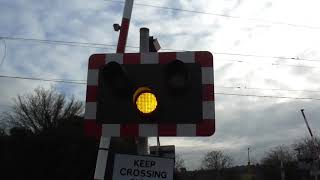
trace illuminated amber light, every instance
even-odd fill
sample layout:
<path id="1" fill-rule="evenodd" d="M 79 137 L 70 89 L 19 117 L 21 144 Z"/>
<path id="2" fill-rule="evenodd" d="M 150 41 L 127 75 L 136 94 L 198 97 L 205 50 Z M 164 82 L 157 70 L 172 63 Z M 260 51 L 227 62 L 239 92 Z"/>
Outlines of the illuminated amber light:
<path id="1" fill-rule="evenodd" d="M 144 93 L 140 93 L 136 99 L 136 103 L 138 110 L 142 112 L 143 113 L 147 114 L 152 112 L 156 109 L 157 105 L 157 100 L 155 95 L 149 92 L 142 92 Z"/>

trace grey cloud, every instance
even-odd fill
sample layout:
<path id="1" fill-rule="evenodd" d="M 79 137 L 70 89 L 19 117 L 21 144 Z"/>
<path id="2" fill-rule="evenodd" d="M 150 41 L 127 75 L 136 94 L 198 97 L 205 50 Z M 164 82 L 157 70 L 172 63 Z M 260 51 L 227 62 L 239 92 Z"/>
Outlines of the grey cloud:
<path id="1" fill-rule="evenodd" d="M 257 161 L 268 148 L 275 145 L 291 143 L 294 139 L 308 134 L 299 113 L 299 108 L 305 108 L 313 129 L 319 129 L 320 123 L 317 119 L 320 115 L 318 111 L 320 105 L 318 101 L 298 101 L 278 99 L 216 95 L 216 134 L 211 137 L 177 138 L 162 138 L 163 145 L 174 141 L 178 151 L 185 157 L 189 168 L 197 168 L 204 153 L 218 148 L 226 151 L 234 156 L 238 164 L 244 164 L 246 160 L 242 158 L 248 146 L 252 147 Z M 87 1 L 46 1 L 42 3 L 29 3 L 24 9 L 24 3 L 16 2 L 9 8 L 5 6 L 0 6 L 0 10 L 4 15 L 0 17 L 0 34 L 34 38 L 39 38 L 116 44 L 119 35 L 112 28 L 112 23 L 120 23 L 123 4 L 96 1 L 88 3 Z M 237 51 L 233 46 L 234 39 L 226 40 L 231 36 L 240 32 L 244 36 L 254 32 L 257 28 L 267 28 L 254 25 L 244 25 L 237 29 L 230 30 L 229 21 L 211 16 L 190 13 L 176 12 L 151 8 L 135 7 L 131 21 L 129 34 L 128 45 L 139 46 L 139 29 L 142 25 L 151 29 L 151 35 L 155 35 L 160 41 L 163 48 L 209 50 L 214 52 L 219 50 L 229 52 Z M 0 70 L 3 74 L 49 77 L 65 79 L 86 79 L 88 56 L 93 53 L 115 52 L 112 50 L 72 47 L 8 41 L 8 56 L 4 65 Z M 250 77 L 254 86 L 257 81 L 262 81 L 268 86 L 289 88 L 292 84 L 282 83 L 276 79 L 266 79 L 253 77 L 254 73 L 259 74 L 259 70 L 243 65 L 238 65 L 220 62 L 215 54 L 215 65 L 220 64 L 215 73 L 215 83 L 224 86 L 239 86 L 244 84 L 244 77 Z M 1 86 L 0 91 L 1 96 L 0 103 L 9 104 L 12 97 L 19 93 L 30 91 L 39 85 L 51 86 L 57 84 L 28 81 L 20 81 L 5 79 L 0 79 Z M 179 4 L 171 4 L 172 1 L 158 2 L 166 6 L 190 9 L 187 5 L 200 10 L 206 9 L 208 1 L 196 2 L 175 2 Z M 60 90 L 70 94 L 75 94 L 80 99 L 84 99 L 85 93 L 85 86 L 61 85 L 55 86 Z M 318 74 L 306 75 L 293 70 L 291 74 L 294 78 L 303 76 L 307 84 L 318 84 Z M 265 94 L 265 92 L 243 90 L 219 89 L 219 91 L 228 93 L 233 92 L 248 94 Z M 247 42 L 247 38 L 235 37 L 241 42 L 236 48 L 240 48 Z M 234 1 L 234 10 L 242 5 Z M 242 33 L 241 27 L 247 27 L 248 32 Z M 244 46 L 243 51 L 250 52 L 250 48 Z M 137 52 L 138 49 L 127 49 L 131 52 Z M 269 93 L 277 96 L 278 92 L 269 92 Z M 230 59 L 236 59 L 240 57 L 231 56 Z M 299 93 L 298 96 L 305 96 L 305 93 Z M 230 9 L 227 13 L 233 13 Z M 228 6 L 221 9 L 228 9 Z"/>
<path id="2" fill-rule="evenodd" d="M 226 144 L 221 150 L 231 153 L 237 161 L 236 164 L 245 164 L 246 159 L 241 158 L 245 152 L 246 148 L 250 146 L 255 151 L 254 155 L 257 162 L 263 156 L 265 151 L 274 146 L 283 144 L 290 145 L 296 140 L 306 134 L 306 129 L 300 113 L 300 108 L 304 108 L 308 109 L 308 116 L 315 130 L 320 124 L 315 120 L 320 114 L 316 111 L 320 106 L 320 102 L 312 105 L 307 101 L 293 101 L 278 103 L 277 100 L 271 99 L 261 99 L 255 100 L 239 97 L 229 97 L 225 98 L 219 97 L 216 101 L 216 105 L 225 107 L 225 109 L 220 109 L 216 111 L 216 132 L 212 137 L 204 138 L 187 138 L 195 142 L 194 148 L 180 147 L 176 148 L 183 154 L 187 155 L 190 162 L 192 161 L 199 162 L 202 155 L 209 150 L 221 149 L 220 144 Z M 213 146 L 198 146 L 196 142 L 201 142 L 209 144 Z M 192 163 L 195 165 L 189 168 L 196 168 L 199 163 Z M 226 146 L 229 144 L 234 144 L 234 147 Z M 222 103 L 225 105 L 218 105 Z"/>

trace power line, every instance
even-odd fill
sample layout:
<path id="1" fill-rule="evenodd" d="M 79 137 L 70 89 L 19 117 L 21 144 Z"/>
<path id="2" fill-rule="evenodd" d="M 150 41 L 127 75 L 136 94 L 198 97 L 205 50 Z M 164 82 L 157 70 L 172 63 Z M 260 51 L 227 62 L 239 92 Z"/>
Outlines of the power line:
<path id="1" fill-rule="evenodd" d="M 85 86 L 86 82 L 79 82 L 83 80 L 75 80 L 59 79 L 48 79 L 42 78 L 28 77 L 14 76 L 4 75 L 0 75 L 0 78 L 9 78 L 14 79 L 29 80 L 42 81 L 53 82 L 62 83 L 79 84 L 84 84 Z"/>
<path id="2" fill-rule="evenodd" d="M 84 82 L 78 82 L 83 80 L 76 80 L 58 79 L 46 79 L 42 78 L 26 77 L 14 76 L 4 75 L 0 75 L 0 78 L 9 78 L 25 80 L 26 80 L 45 81 L 61 83 L 65 83 L 82 85 L 86 85 L 88 83 Z M 308 100 L 320 100 L 319 98 L 307 97 L 298 97 L 280 96 L 261 95 L 245 94 L 228 93 L 216 92 L 215 92 L 214 94 L 220 95 L 237 96 L 255 97 L 264 98 L 274 98 L 289 99 Z"/>
<path id="3" fill-rule="evenodd" d="M 116 45 L 112 44 L 93 43 L 86 42 L 72 41 L 70 41 L 54 40 L 40 39 L 32 38 L 14 37 L 4 36 L 0 36 L 0 39 L 14 40 L 19 41 L 30 41 L 34 42 L 50 44 L 54 44 L 70 46 L 88 47 L 97 48 L 104 48 L 109 49 L 105 47 L 116 47 Z M 116 49 L 114 48 L 108 48 L 114 50 Z"/>
<path id="4" fill-rule="evenodd" d="M 320 59 L 310 59 L 306 58 L 292 57 L 288 57 L 274 56 L 260 55 L 250 54 L 238 53 L 234 53 L 218 52 L 214 52 L 214 54 L 228 55 L 235 56 L 242 56 L 249 57 L 264 58 L 281 59 L 285 60 L 302 61 L 311 61 L 320 62 Z"/>
<path id="5" fill-rule="evenodd" d="M 320 90 L 311 90 L 295 89 L 276 89 L 268 88 L 270 89 L 266 88 L 252 87 L 244 87 L 244 89 L 258 90 L 262 90 L 277 91 L 285 91 L 300 92 L 316 92 L 314 93 L 320 92 Z"/>
<path id="6" fill-rule="evenodd" d="M 320 66 L 311 66 L 297 65 L 289 64 L 273 63 L 264 63 L 265 65 L 274 66 L 289 66 L 301 68 L 320 68 Z M 245 63 L 252 64 L 256 64 L 256 62 L 241 60 L 224 59 L 222 59 L 218 58 L 220 59 L 217 61 L 230 61 L 238 63 Z"/>
<path id="7" fill-rule="evenodd" d="M 272 88 L 268 88 L 252 87 L 248 87 L 232 86 L 216 86 L 214 87 L 220 88 L 237 89 L 255 90 L 259 90 L 274 91 L 282 91 L 291 92 L 289 91 L 296 92 L 305 92 L 320 93 L 320 90 L 313 90 L 297 89 L 282 89 Z"/>
<path id="8" fill-rule="evenodd" d="M 80 84 L 86 84 L 86 80 L 82 80 L 64 79 L 60 79 L 42 78 L 28 77 L 14 76 L 4 75 L 0 75 L 0 78 L 9 78 L 20 79 L 29 80 L 46 81 L 62 83 Z M 289 89 L 274 89 L 268 88 L 250 87 L 230 86 L 216 86 L 214 87 L 221 88 L 225 88 L 240 89 L 244 89 L 261 90 L 279 91 L 290 91 L 307 92 L 320 92 L 320 90 L 307 90 Z"/>
<path id="9" fill-rule="evenodd" d="M 282 96 L 278 96 L 264 95 L 260 95 L 244 94 L 228 93 L 216 92 L 215 94 L 219 95 L 236 96 L 252 97 L 267 98 L 272 98 L 289 99 L 306 100 L 320 100 L 320 98 L 304 97 L 296 97 Z"/>
<path id="10" fill-rule="evenodd" d="M 107 47 L 115 47 L 118 45 L 112 44 L 95 43 L 89 42 L 84 42 L 70 41 L 54 40 L 38 39 L 32 38 L 12 37 L 4 36 L 0 36 L 0 38 L 9 40 L 26 41 L 32 41 L 42 43 L 54 44 L 72 46 L 88 47 L 99 48 L 103 48 L 108 49 Z M 307 61 L 320 62 L 320 59 L 313 59 L 294 57 L 288 57 L 274 56 L 258 55 L 241 53 L 237 53 L 219 52 L 214 52 L 214 54 L 221 55 L 239 56 L 250 57 L 262 58 L 281 59 L 285 60 L 302 61 Z M 188 50 L 184 50 L 165 48 L 167 49 L 161 49 L 164 50 L 183 51 L 190 51 Z M 135 46 L 125 46 L 129 48 L 139 49 L 139 47 Z M 112 48 L 108 48 L 113 50 L 116 50 Z"/>
<path id="11" fill-rule="evenodd" d="M 235 16 L 223 14 L 214 13 L 201 11 L 184 9 L 180 8 L 176 8 L 163 6 L 154 5 L 139 3 L 134 3 L 134 5 L 148 7 L 163 9 L 176 11 L 180 11 L 192 13 L 202 14 L 216 16 L 225 18 L 240 19 L 244 19 L 250 21 L 258 21 L 271 24 L 285 25 L 289 26 L 296 27 L 311 29 L 320 29 L 320 27 L 300 24 L 289 23 L 285 22 L 268 20 L 264 19 L 256 18 L 247 18 L 239 16 Z M 124 3 L 124 1 L 114 0 L 105 0 L 105 1 L 121 3 Z"/>
<path id="12" fill-rule="evenodd" d="M 303 68 L 320 68 L 320 67 L 311 66 L 307 66 L 297 65 L 285 64 L 273 63 L 270 65 L 275 66 L 289 66 Z"/>

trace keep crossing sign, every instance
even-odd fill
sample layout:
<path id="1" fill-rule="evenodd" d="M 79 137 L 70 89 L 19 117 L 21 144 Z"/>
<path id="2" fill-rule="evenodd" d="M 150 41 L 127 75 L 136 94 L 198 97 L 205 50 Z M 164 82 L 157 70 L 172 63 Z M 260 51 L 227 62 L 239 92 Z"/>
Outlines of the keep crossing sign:
<path id="1" fill-rule="evenodd" d="M 172 180 L 173 178 L 174 163 L 174 159 L 148 156 L 142 156 L 122 154 L 116 154 L 115 156 L 113 172 L 113 180 Z"/>

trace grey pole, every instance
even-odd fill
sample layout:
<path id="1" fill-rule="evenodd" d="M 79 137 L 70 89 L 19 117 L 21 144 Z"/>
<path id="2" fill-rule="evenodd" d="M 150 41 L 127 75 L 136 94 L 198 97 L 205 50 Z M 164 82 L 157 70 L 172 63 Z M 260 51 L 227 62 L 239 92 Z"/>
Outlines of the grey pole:
<path id="1" fill-rule="evenodd" d="M 140 52 L 142 53 L 149 52 L 149 29 L 147 28 L 140 28 Z M 148 154 L 148 138 L 146 137 L 138 137 L 137 140 L 137 148 L 138 154 L 143 155 L 144 155 Z"/>
<path id="2" fill-rule="evenodd" d="M 248 166 L 250 166 L 250 147 L 248 147 Z"/>
<path id="3" fill-rule="evenodd" d="M 303 116 L 305 122 L 309 132 L 312 139 L 313 141 L 313 137 L 314 137 L 310 127 L 306 118 L 305 114 L 304 113 L 304 109 L 301 109 L 301 112 Z"/>
<path id="4" fill-rule="evenodd" d="M 144 28 L 140 28 L 140 52 L 149 52 L 149 29 L 147 28 L 142 27 Z"/>

